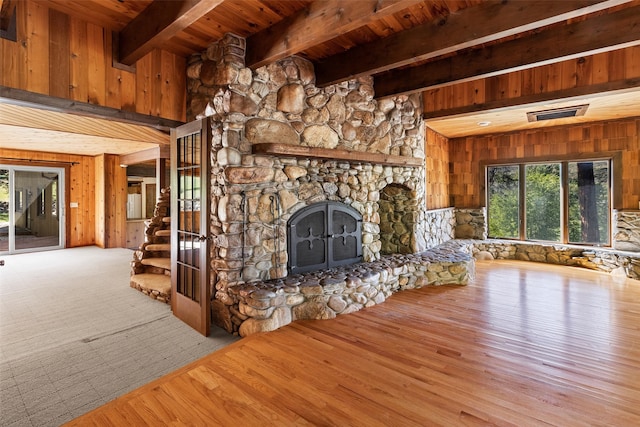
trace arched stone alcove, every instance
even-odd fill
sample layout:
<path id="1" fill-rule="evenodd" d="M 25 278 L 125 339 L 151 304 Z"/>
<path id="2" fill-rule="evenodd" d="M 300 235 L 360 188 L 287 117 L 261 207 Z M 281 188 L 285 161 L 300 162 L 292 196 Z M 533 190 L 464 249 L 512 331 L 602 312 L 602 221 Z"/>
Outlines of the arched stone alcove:
<path id="1" fill-rule="evenodd" d="M 389 184 L 380 193 L 379 207 L 380 225 L 381 254 L 384 255 L 401 253 L 402 254 L 407 254 L 416 252 L 415 232 L 416 223 L 418 218 L 418 212 L 416 196 L 415 192 L 403 185 L 399 184 Z"/>

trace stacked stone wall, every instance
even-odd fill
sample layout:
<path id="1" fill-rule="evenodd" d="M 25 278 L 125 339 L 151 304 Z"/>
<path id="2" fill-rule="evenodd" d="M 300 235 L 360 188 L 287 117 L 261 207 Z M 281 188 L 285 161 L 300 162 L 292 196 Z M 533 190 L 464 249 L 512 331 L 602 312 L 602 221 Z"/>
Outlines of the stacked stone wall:
<path id="1" fill-rule="evenodd" d="M 426 212 L 425 231 L 426 248 L 433 248 L 443 244 L 455 238 L 456 216 L 456 208 L 444 208 L 442 209 L 430 210 Z"/>
<path id="2" fill-rule="evenodd" d="M 460 239 L 487 239 L 487 227 L 486 208 L 482 207 L 477 209 L 465 209 L 457 208 L 455 214 L 456 218 L 455 233 L 455 238 Z"/>
<path id="3" fill-rule="evenodd" d="M 590 269 L 624 276 L 634 279 L 640 279 L 640 258 L 632 252 L 625 252 L 608 249 L 597 249 L 555 244 L 543 244 L 524 242 L 517 242 L 501 240 L 486 240 L 482 241 L 470 240 L 459 240 L 457 245 L 468 245 L 468 250 L 477 259 L 510 259 L 582 267 Z"/>
<path id="4" fill-rule="evenodd" d="M 640 252 L 640 211 L 619 211 L 615 210 L 613 217 L 614 230 L 613 235 L 613 248 L 624 251 Z"/>

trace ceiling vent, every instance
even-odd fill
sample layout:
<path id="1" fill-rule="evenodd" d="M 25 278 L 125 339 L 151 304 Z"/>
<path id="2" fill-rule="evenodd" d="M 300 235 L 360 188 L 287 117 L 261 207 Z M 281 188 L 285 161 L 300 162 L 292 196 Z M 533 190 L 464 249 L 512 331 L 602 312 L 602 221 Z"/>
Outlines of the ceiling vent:
<path id="1" fill-rule="evenodd" d="M 529 122 L 534 122 L 548 120 L 581 116 L 585 114 L 589 104 L 560 108 L 531 112 L 527 113 L 527 117 Z"/>

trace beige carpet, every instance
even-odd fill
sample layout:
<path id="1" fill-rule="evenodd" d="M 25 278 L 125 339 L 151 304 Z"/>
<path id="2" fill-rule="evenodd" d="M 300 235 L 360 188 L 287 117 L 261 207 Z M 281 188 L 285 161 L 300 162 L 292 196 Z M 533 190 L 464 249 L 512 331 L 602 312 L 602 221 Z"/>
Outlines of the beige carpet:
<path id="1" fill-rule="evenodd" d="M 126 249 L 101 249 L 94 246 L 36 253 L 2 256 L 6 264 L 0 268 L 0 426 L 57 426 L 238 339 L 215 327 L 208 338 L 203 337 L 173 316 L 168 305 L 156 301 L 129 287 L 129 271 L 132 252 Z"/>

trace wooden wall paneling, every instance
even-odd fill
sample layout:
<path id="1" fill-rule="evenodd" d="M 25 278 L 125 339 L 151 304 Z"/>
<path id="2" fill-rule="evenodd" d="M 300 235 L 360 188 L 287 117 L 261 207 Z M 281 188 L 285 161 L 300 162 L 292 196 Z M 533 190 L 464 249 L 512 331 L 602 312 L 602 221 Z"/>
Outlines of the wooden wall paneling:
<path id="1" fill-rule="evenodd" d="M 160 83 L 160 91 L 162 98 L 160 114 L 163 117 L 171 118 L 175 120 L 186 121 L 186 92 L 187 92 L 185 75 L 186 65 L 186 59 L 165 51 L 160 51 L 161 55 L 161 63 L 162 77 Z"/>
<path id="2" fill-rule="evenodd" d="M 150 88 L 151 88 L 150 107 L 150 115 L 159 116 L 162 108 L 162 91 L 163 87 L 162 80 L 163 75 L 162 68 L 163 63 L 162 60 L 162 55 L 160 50 L 154 49 L 151 53 Z"/>
<path id="3" fill-rule="evenodd" d="M 139 66 L 143 72 L 142 76 L 112 67 L 113 60 L 111 30 L 47 7 L 46 3 L 26 0 L 17 3 L 17 43 L 0 38 L 0 84 L 9 87 L 134 112 L 139 112 L 181 121 L 186 120 L 186 59 L 161 50 L 154 52 L 154 58 L 146 57 L 141 60 Z"/>
<path id="4" fill-rule="evenodd" d="M 490 77 L 474 81 L 447 86 L 425 91 L 423 95 L 425 112 L 432 112 L 471 105 L 480 102 L 488 102 L 508 98 L 514 98 L 591 85 L 618 82 L 622 80 L 640 78 L 640 45 L 628 48 L 579 58 L 520 71 L 501 76 Z M 482 101 L 472 100 L 468 97 L 455 96 L 461 89 L 468 90 L 470 84 L 479 87 L 484 87 L 486 92 Z"/>
<path id="5" fill-rule="evenodd" d="M 522 73 L 507 73 L 508 81 L 508 86 L 509 90 L 507 98 L 516 98 L 521 96 L 522 90 Z"/>
<path id="6" fill-rule="evenodd" d="M 122 72 L 120 76 L 121 98 L 121 108 L 126 111 L 136 112 L 136 73 Z"/>
<path id="7" fill-rule="evenodd" d="M 45 94 L 49 93 L 49 60 L 42 61 L 45 58 L 49 59 L 49 45 L 48 41 L 49 33 L 49 26 L 48 9 L 38 3 L 28 2 L 28 9 L 29 18 L 27 21 L 27 44 L 26 51 L 27 90 L 33 92 Z"/>
<path id="8" fill-rule="evenodd" d="M 87 37 L 86 41 L 87 47 L 87 61 L 88 77 L 87 102 L 98 105 L 106 105 L 106 69 L 112 65 L 106 58 L 111 58 L 111 52 L 106 52 L 105 35 L 105 30 L 97 25 L 89 23 L 87 26 Z"/>
<path id="9" fill-rule="evenodd" d="M 607 52 L 608 59 L 607 63 L 608 63 L 608 81 L 612 81 L 621 80 L 625 78 L 626 65 L 625 62 L 626 56 L 624 50 L 615 50 L 613 51 Z"/>
<path id="10" fill-rule="evenodd" d="M 96 185 L 96 245 L 106 248 L 126 247 L 126 214 L 127 186 L 126 169 L 119 167 L 119 156 L 110 154 L 96 155 L 95 181 Z"/>
<path id="11" fill-rule="evenodd" d="M 107 63 L 105 77 L 106 81 L 105 86 L 105 106 L 113 108 L 120 108 L 121 104 L 121 97 L 122 89 L 121 85 L 122 75 L 125 71 L 121 69 L 115 68 L 111 64 Z M 113 52 L 113 37 L 111 32 L 105 35 L 105 49 L 107 53 Z M 112 61 L 112 54 L 108 56 L 107 62 Z"/>
<path id="12" fill-rule="evenodd" d="M 543 93 L 547 91 L 546 87 L 547 81 L 547 73 L 546 67 L 536 67 L 532 68 L 533 80 L 533 93 L 536 94 Z"/>
<path id="13" fill-rule="evenodd" d="M 476 208 L 484 205 L 482 188 L 483 174 L 480 164 L 499 163 L 505 161 L 549 161 L 555 159 L 595 157 L 614 152 L 622 152 L 620 186 L 615 189 L 616 209 L 637 209 L 640 201 L 640 169 L 638 161 L 640 157 L 640 117 L 612 122 L 605 122 L 549 128 L 540 130 L 517 132 L 501 135 L 491 135 L 453 139 L 449 140 L 449 154 L 452 172 L 449 189 L 452 206 L 463 208 Z M 507 138 L 510 149 L 491 150 L 491 147 L 503 147 L 502 138 Z"/>
<path id="14" fill-rule="evenodd" d="M 87 23 L 71 16 L 70 21 L 70 49 L 71 53 L 70 62 L 70 97 L 74 100 L 84 102 L 88 102 L 89 73 L 88 60 L 88 46 L 86 42 L 87 38 Z"/>
<path id="15" fill-rule="evenodd" d="M 105 34 L 105 50 L 107 55 L 106 62 L 106 72 L 105 76 L 106 80 L 106 96 L 105 100 L 106 106 L 123 110 L 123 111 L 136 112 L 135 104 L 136 100 L 136 77 L 135 72 L 128 71 L 124 69 L 113 67 L 113 35 L 109 32 Z"/>
<path id="16" fill-rule="evenodd" d="M 136 86 L 135 90 L 136 96 L 135 100 L 136 112 L 143 114 L 152 114 L 152 68 L 153 64 L 152 57 L 152 53 L 146 55 L 141 59 L 136 62 Z"/>
<path id="17" fill-rule="evenodd" d="M 599 54 L 593 55 L 593 60 L 592 77 L 591 82 L 592 84 L 603 83 L 609 81 L 608 73 L 609 69 L 608 60 L 609 62 L 609 56 L 607 52 Z"/>
<path id="18" fill-rule="evenodd" d="M 127 183 L 126 168 L 120 167 L 119 156 L 115 155 L 109 155 L 109 173 L 107 181 L 109 190 L 110 202 L 108 205 L 109 213 L 108 217 L 109 221 L 107 229 L 109 234 L 107 247 L 112 248 L 119 247 L 123 248 L 126 247 L 126 237 Z"/>
<path id="19" fill-rule="evenodd" d="M 561 88 L 565 88 L 576 87 L 577 85 L 578 76 L 577 72 L 578 64 L 583 58 L 579 58 L 574 60 L 564 61 L 561 64 Z"/>
<path id="20" fill-rule="evenodd" d="M 70 93 L 69 86 L 70 88 L 70 27 L 69 16 L 53 9 L 49 11 L 49 57 L 57 59 L 48 61 L 49 65 L 49 95 L 62 98 L 68 98 Z"/>
<path id="21" fill-rule="evenodd" d="M 95 210 L 93 209 L 96 193 L 95 183 L 91 186 L 82 186 L 83 190 L 81 194 L 81 206 L 83 206 L 84 220 L 87 224 L 81 228 L 83 231 L 82 240 L 86 244 L 95 244 L 95 227 L 96 221 Z M 90 162 L 85 162 L 82 172 L 82 176 L 83 182 L 95 182 L 91 180 L 95 175 L 95 161 Z"/>
<path id="22" fill-rule="evenodd" d="M 562 63 L 556 63 L 550 64 L 546 67 L 547 72 L 545 88 L 546 88 L 546 91 L 554 91 L 559 90 L 563 88 L 562 75 Z"/>
<path id="23" fill-rule="evenodd" d="M 94 178 L 92 173 L 94 166 L 94 158 L 87 156 L 47 153 L 18 150 L 10 150 L 2 149 L 2 157 L 17 159 L 27 159 L 47 162 L 51 163 L 42 163 L 43 166 L 64 167 L 65 165 L 59 162 L 73 162 L 78 163 L 67 167 L 66 190 L 66 242 L 67 247 L 73 247 L 93 245 L 95 241 L 94 217 L 95 213 L 94 192 Z M 2 160 L 6 164 L 20 164 L 34 166 L 33 162 L 26 162 Z M 78 208 L 70 208 L 70 202 L 78 202 Z"/>
<path id="24" fill-rule="evenodd" d="M 95 174 L 94 178 L 95 186 L 95 216 L 96 220 L 95 225 L 95 241 L 96 245 L 102 248 L 106 248 L 106 211 L 106 188 L 105 179 L 106 169 L 105 171 L 106 164 L 105 155 L 100 155 L 95 157 Z"/>
<path id="25" fill-rule="evenodd" d="M 426 165 L 426 195 L 427 209 L 436 209 L 445 208 L 450 206 L 449 189 L 449 153 L 448 148 L 449 142 L 447 138 L 427 128 L 425 141 Z"/>
<path id="26" fill-rule="evenodd" d="M 624 50 L 625 56 L 625 78 L 632 78 L 636 76 L 640 76 L 640 46 L 634 46 Z"/>
<path id="27" fill-rule="evenodd" d="M 521 89 L 521 96 L 525 96 L 534 94 L 534 80 L 533 69 L 526 69 L 519 72 L 522 76 L 521 83 L 522 84 Z"/>
<path id="28" fill-rule="evenodd" d="M 486 98 L 486 88 L 484 82 L 480 81 L 472 81 L 468 83 L 473 95 L 473 102 L 477 104 L 485 103 Z"/>

